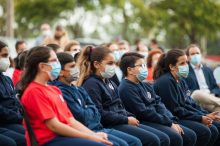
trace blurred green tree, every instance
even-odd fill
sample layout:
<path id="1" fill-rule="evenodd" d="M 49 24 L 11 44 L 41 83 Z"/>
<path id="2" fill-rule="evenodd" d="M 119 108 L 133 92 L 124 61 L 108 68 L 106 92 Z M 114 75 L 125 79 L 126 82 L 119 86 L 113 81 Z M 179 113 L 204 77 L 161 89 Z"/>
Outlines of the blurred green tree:
<path id="1" fill-rule="evenodd" d="M 61 18 L 60 14 L 64 11 L 72 10 L 76 4 L 76 0 L 52 0 L 48 1 L 42 0 L 15 0 L 15 20 L 17 24 L 16 35 L 18 37 L 29 37 L 35 34 L 35 36 L 38 29 L 39 31 L 39 28 L 40 24 L 45 23 L 53 24 L 55 21 Z M 32 34 L 29 33 L 31 32 Z"/>
<path id="2" fill-rule="evenodd" d="M 160 23 L 158 27 L 165 30 L 166 32 L 167 43 L 172 47 L 184 48 L 186 44 L 191 43 L 200 43 L 202 38 L 208 39 L 212 39 L 216 38 L 219 31 L 220 25 L 220 5 L 218 1 L 212 0 L 183 0 L 185 1 L 179 0 L 164 0 L 157 3 L 152 4 L 152 9 L 158 12 L 159 18 Z"/>

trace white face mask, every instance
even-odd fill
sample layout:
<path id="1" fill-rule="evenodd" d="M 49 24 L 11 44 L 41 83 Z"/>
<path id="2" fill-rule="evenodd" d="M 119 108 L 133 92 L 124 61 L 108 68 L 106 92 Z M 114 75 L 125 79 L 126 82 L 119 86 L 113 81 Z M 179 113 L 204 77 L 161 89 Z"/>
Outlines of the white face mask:
<path id="1" fill-rule="evenodd" d="M 105 71 L 103 72 L 101 72 L 101 76 L 104 78 L 110 78 L 114 76 L 115 74 L 115 65 L 106 65 L 105 67 Z"/>
<path id="2" fill-rule="evenodd" d="M 43 30 L 42 33 L 43 37 L 44 35 L 45 37 L 50 35 L 51 33 L 51 31 L 49 30 Z"/>
<path id="3" fill-rule="evenodd" d="M 0 58 L 0 72 L 4 72 L 8 69 L 10 65 L 10 61 L 8 57 L 6 58 Z"/>

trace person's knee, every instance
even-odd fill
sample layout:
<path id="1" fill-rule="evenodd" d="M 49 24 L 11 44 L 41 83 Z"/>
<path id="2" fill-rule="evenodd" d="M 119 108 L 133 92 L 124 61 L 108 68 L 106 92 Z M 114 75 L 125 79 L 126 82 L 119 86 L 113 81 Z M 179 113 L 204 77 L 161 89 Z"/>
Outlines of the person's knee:
<path id="1" fill-rule="evenodd" d="M 124 146 L 123 143 L 119 144 L 118 142 L 112 142 L 113 144 L 113 146 Z M 127 146 L 126 144 L 125 146 Z"/>
<path id="2" fill-rule="evenodd" d="M 195 132 L 191 130 L 192 131 L 189 131 L 183 135 L 183 141 L 184 145 L 186 142 L 188 146 L 189 143 L 191 145 L 195 145 L 197 140 L 197 136 Z"/>
<path id="3" fill-rule="evenodd" d="M 177 134 L 174 134 L 168 138 L 170 138 L 170 146 L 178 146 L 176 145 L 181 146 L 183 145 L 183 140 L 180 134 L 176 133 Z"/>
<path id="4" fill-rule="evenodd" d="M 211 134 L 211 138 L 213 139 L 217 139 L 218 135 L 219 137 L 219 132 L 216 126 L 214 125 L 213 124 L 210 128 Z"/>
<path id="5" fill-rule="evenodd" d="M 135 137 L 134 136 L 128 144 L 130 146 L 141 146 L 142 144 L 141 140 Z"/>
<path id="6" fill-rule="evenodd" d="M 160 137 L 160 145 L 163 146 L 170 146 L 170 139 L 168 135 L 163 135 L 165 136 Z"/>
<path id="7" fill-rule="evenodd" d="M 25 138 L 21 138 L 23 139 L 16 140 L 17 146 L 25 146 L 26 144 L 26 139 Z"/>
<path id="8" fill-rule="evenodd" d="M 143 146 L 147 145 L 150 146 L 160 146 L 160 141 L 159 137 L 158 137 L 155 135 L 150 135 L 152 136 L 148 137 L 149 138 L 144 141 L 142 141 Z"/>
<path id="9" fill-rule="evenodd" d="M 211 139 L 211 134 L 212 136 L 210 129 L 208 127 L 204 126 L 203 128 L 200 128 L 200 131 L 196 134 L 198 135 L 199 133 L 199 137 L 202 137 L 200 138 L 204 140 L 207 139 L 205 140 L 210 139 Z M 203 139 L 204 137 L 205 139 Z"/>
<path id="10" fill-rule="evenodd" d="M 196 90 L 191 94 L 193 95 L 191 95 L 194 100 L 198 101 L 202 98 L 204 97 L 204 93 L 200 90 Z"/>
<path id="11" fill-rule="evenodd" d="M 0 136 L 0 145 L 3 146 L 17 146 L 16 142 L 12 139 L 8 137 L 1 138 Z"/>

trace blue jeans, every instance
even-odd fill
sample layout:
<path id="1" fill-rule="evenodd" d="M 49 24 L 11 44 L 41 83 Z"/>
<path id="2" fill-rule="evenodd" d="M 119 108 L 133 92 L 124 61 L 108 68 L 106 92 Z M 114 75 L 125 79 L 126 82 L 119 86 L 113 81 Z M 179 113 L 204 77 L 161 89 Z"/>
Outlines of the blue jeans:
<path id="1" fill-rule="evenodd" d="M 117 130 L 127 133 L 136 137 L 140 139 L 143 145 L 144 146 L 169 146 L 170 143 L 169 138 L 167 135 L 160 131 L 148 126 L 140 124 L 137 128 L 137 126 L 128 125 L 124 124 L 126 125 L 119 125 L 111 127 Z"/>
<path id="2" fill-rule="evenodd" d="M 180 120 L 180 124 L 185 126 L 186 127 L 190 128 L 192 130 L 196 133 L 197 137 L 197 141 L 196 145 L 199 146 L 212 146 L 215 142 L 218 136 L 218 131 L 216 127 L 214 125 L 210 127 L 210 128 L 203 124 L 195 121 L 185 120 Z"/>
<path id="3" fill-rule="evenodd" d="M 104 129 L 100 131 L 104 132 L 108 134 L 108 138 L 114 145 L 114 146 L 118 145 L 119 146 L 140 146 L 142 145 L 141 141 L 137 138 L 133 136 L 123 132 L 113 129 Z"/>
<path id="4" fill-rule="evenodd" d="M 196 142 L 197 137 L 194 131 L 188 128 L 181 125 L 180 125 L 184 132 L 184 134 L 182 135 L 178 134 L 175 130 L 170 127 L 159 124 L 148 122 L 143 122 L 143 124 L 145 124 L 156 129 L 161 131 L 168 135 L 170 139 L 170 146 L 193 146 L 197 143 Z"/>
<path id="5" fill-rule="evenodd" d="M 43 146 L 105 146 L 104 144 L 88 140 L 79 138 L 64 137 L 58 136 L 57 137 L 44 144 Z"/>
<path id="6" fill-rule="evenodd" d="M 21 126 L 23 125 L 15 124 L 3 124 L 5 125 L 0 125 L 0 145 L 3 146 L 26 146 L 26 142 L 24 132 L 25 134 L 25 131 L 23 127 Z"/>

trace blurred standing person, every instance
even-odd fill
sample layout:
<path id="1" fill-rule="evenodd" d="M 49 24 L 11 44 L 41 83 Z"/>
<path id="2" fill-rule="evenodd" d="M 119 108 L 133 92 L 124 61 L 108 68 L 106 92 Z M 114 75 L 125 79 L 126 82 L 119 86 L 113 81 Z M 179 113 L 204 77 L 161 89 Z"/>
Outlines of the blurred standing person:
<path id="1" fill-rule="evenodd" d="M 41 45 L 42 45 L 45 39 L 46 38 L 51 36 L 51 29 L 49 24 L 45 23 L 43 24 L 42 24 L 40 29 L 41 33 L 42 34 L 38 37 L 37 38 L 35 44 L 36 46 Z"/>
<path id="2" fill-rule="evenodd" d="M 60 46 L 63 51 L 65 47 L 69 41 L 69 39 L 67 33 L 61 25 L 57 25 L 55 29 L 54 35 L 51 37 L 47 37 L 44 41 L 44 43 L 45 45 L 50 44 L 56 44 Z"/>

